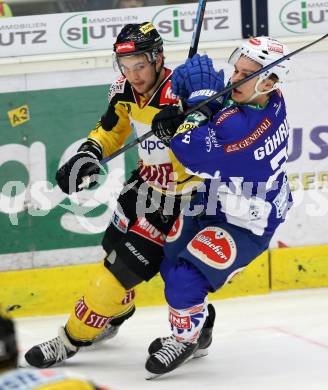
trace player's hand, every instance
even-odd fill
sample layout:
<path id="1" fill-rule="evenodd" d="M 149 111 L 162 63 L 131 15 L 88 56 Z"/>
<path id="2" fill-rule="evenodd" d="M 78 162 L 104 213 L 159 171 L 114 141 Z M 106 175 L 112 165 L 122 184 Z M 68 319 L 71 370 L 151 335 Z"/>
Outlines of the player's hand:
<path id="1" fill-rule="evenodd" d="M 217 73 L 213 66 L 212 60 L 206 55 L 201 56 L 197 54 L 192 57 L 193 58 L 186 60 L 185 64 L 181 65 L 174 70 L 172 77 L 172 87 L 173 93 L 186 100 L 186 102 L 190 107 L 197 104 L 218 92 L 224 88 L 224 74 L 223 70 Z M 215 100 L 208 104 L 210 108 L 214 111 L 221 108 L 222 102 L 222 98 L 218 101 Z"/>
<path id="2" fill-rule="evenodd" d="M 79 148 L 79 152 L 68 160 L 56 173 L 56 180 L 59 186 L 64 193 L 69 194 L 80 191 L 85 188 L 90 188 L 96 185 L 99 172 L 100 172 L 100 162 L 101 157 L 97 151 L 91 152 L 89 146 L 84 146 L 89 143 L 87 142 Z"/>
<path id="3" fill-rule="evenodd" d="M 174 135 L 179 126 L 184 122 L 185 116 L 183 112 L 176 106 L 167 106 L 158 113 L 157 113 L 153 119 L 151 128 L 154 134 L 167 146 L 169 145 L 171 139 Z"/>

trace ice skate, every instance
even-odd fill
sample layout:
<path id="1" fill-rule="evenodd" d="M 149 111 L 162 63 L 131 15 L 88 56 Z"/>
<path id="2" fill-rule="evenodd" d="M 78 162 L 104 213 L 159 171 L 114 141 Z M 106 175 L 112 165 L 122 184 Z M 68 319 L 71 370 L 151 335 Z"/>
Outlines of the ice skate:
<path id="1" fill-rule="evenodd" d="M 192 357 L 197 358 L 203 357 L 208 355 L 208 348 L 212 342 L 212 333 L 214 325 L 216 315 L 214 306 L 212 304 L 208 304 L 208 315 L 205 322 L 200 335 L 198 342 L 199 345 Z M 174 339 L 173 335 L 156 339 L 149 345 L 148 350 L 149 356 L 161 349 L 165 344 L 170 342 Z"/>
<path id="2" fill-rule="evenodd" d="M 49 341 L 40 344 L 33 347 L 25 353 L 25 358 L 29 365 L 39 368 L 47 368 L 59 364 L 63 361 L 75 355 L 78 351 L 78 347 L 72 345 L 67 336 L 63 327 L 59 328 L 59 335 L 55 338 Z"/>
<path id="3" fill-rule="evenodd" d="M 172 371 L 193 357 L 194 352 L 198 349 L 198 343 L 186 343 L 177 341 L 173 335 L 172 337 L 167 337 L 162 347 L 156 352 L 149 356 L 146 362 L 146 366 L 147 374 L 146 379 L 152 379 Z"/>

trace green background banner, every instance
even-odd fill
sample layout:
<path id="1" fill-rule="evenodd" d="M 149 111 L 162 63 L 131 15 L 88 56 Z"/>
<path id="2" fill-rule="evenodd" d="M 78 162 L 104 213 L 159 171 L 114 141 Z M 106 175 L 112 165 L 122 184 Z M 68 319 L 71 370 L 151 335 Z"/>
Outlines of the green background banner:
<path id="1" fill-rule="evenodd" d="M 8 195 L 8 183 L 12 181 L 19 181 L 27 188 L 32 177 L 43 177 L 55 187 L 55 173 L 59 165 L 64 152 L 71 145 L 87 136 L 107 107 L 107 97 L 108 85 L 72 88 L 1 94 L 0 99 L 0 202 L 1 211 L 0 215 L 1 237 L 0 254 L 99 245 L 102 233 L 79 234 L 75 232 L 65 230 L 60 223 L 60 218 L 69 211 L 57 205 L 46 212 L 36 211 L 30 213 L 27 207 L 13 215 L 4 210 L 5 194 L 7 200 L 10 195 L 11 205 L 24 189 L 14 187 Z M 122 168 L 126 167 L 127 175 L 136 163 L 136 148 L 125 154 Z M 94 208 L 86 215 L 92 217 L 103 213 L 108 206 L 104 204 Z M 56 188 L 62 199 L 60 203 L 70 205 L 70 200 Z M 26 191 L 25 203 L 28 203 L 28 191 Z"/>

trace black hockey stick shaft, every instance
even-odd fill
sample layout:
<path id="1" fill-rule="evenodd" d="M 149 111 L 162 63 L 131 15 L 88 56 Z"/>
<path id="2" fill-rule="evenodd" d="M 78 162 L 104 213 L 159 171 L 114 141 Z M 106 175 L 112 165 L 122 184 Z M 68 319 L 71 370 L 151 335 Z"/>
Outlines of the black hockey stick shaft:
<path id="1" fill-rule="evenodd" d="M 198 7 L 196 17 L 195 29 L 193 33 L 192 39 L 189 51 L 188 58 L 192 58 L 197 52 L 200 36 L 202 26 L 204 18 L 206 6 L 206 1 L 208 0 L 199 0 L 198 5 Z"/>
<path id="2" fill-rule="evenodd" d="M 198 5 L 196 17 L 195 28 L 192 38 L 189 51 L 188 58 L 190 58 L 197 53 L 200 35 L 206 7 L 207 0 L 199 0 Z M 152 131 L 146 133 L 142 136 L 132 141 L 121 148 L 115 152 L 101 160 L 100 163 L 102 165 L 128 150 L 129 149 L 144 141 L 144 140 L 148 138 L 152 135 Z"/>
<path id="3" fill-rule="evenodd" d="M 326 34 L 318 39 L 300 48 L 277 60 L 255 72 L 243 79 L 227 87 L 221 91 L 215 94 L 203 101 L 192 107 L 185 112 L 185 116 L 198 110 L 205 105 L 232 91 L 235 88 L 237 88 L 248 81 L 256 77 L 284 61 L 327 38 L 328 34 Z M 153 131 L 149 131 L 142 136 L 134 140 L 101 161 L 101 165 L 123 153 L 132 147 L 142 142 L 146 139 L 153 135 Z"/>

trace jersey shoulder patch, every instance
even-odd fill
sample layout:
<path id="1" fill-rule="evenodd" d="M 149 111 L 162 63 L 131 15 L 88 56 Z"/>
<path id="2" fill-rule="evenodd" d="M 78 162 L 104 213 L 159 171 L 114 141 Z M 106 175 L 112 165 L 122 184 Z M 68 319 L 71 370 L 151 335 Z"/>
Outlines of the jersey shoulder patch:
<path id="1" fill-rule="evenodd" d="M 122 75 L 110 85 L 108 93 L 108 98 L 109 104 L 115 96 L 116 94 L 120 94 L 124 93 L 125 87 L 127 81 L 126 77 Z"/>
<path id="2" fill-rule="evenodd" d="M 218 126 L 219 126 L 225 123 L 226 122 L 230 122 L 236 120 L 240 115 L 240 108 L 236 106 L 232 106 L 230 107 L 224 108 L 224 109 L 220 111 L 220 113 L 215 116 L 214 121 L 215 125 Z"/>
<path id="3" fill-rule="evenodd" d="M 160 106 L 165 105 L 172 105 L 178 104 L 178 100 L 177 96 L 173 93 L 172 88 L 172 83 L 170 78 L 164 85 L 161 92 L 160 96 L 159 103 Z"/>

